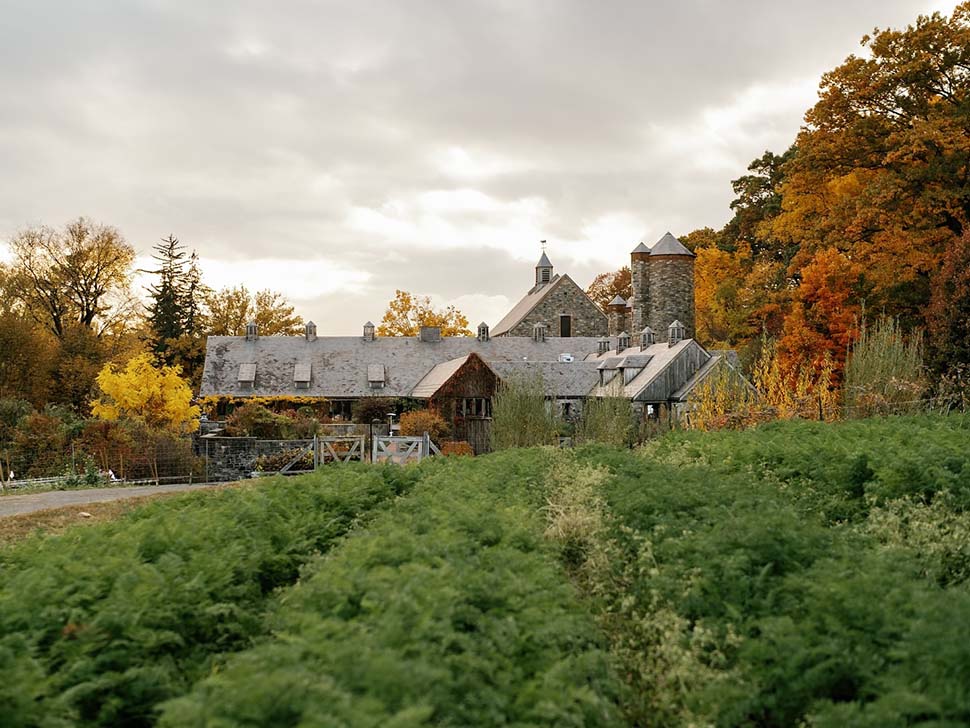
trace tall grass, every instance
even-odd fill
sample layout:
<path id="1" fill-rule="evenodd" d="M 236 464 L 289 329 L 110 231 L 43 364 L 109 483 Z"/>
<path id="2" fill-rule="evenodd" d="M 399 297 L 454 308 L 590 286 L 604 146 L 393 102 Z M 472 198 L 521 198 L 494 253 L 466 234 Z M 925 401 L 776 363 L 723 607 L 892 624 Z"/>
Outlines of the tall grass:
<path id="1" fill-rule="evenodd" d="M 923 345 L 921 332 L 915 332 L 906 340 L 897 319 L 881 316 L 872 326 L 863 321 L 859 338 L 853 346 L 846 365 L 844 391 L 846 417 L 864 417 L 882 414 L 899 414 L 917 412 L 921 407 L 920 400 L 927 387 L 923 364 Z"/>
<path id="2" fill-rule="evenodd" d="M 619 387 L 608 396 L 600 398 L 589 398 L 584 403 L 581 417 L 576 430 L 576 440 L 581 443 L 598 442 L 620 447 L 631 445 L 634 434 L 634 414 L 630 400 L 624 397 Z"/>
<path id="3" fill-rule="evenodd" d="M 542 445 L 556 445 L 560 424 L 558 417 L 546 401 L 544 383 L 541 375 L 523 376 L 512 376 L 501 384 L 493 400 L 493 416 L 491 428 L 491 442 L 493 450 Z"/>

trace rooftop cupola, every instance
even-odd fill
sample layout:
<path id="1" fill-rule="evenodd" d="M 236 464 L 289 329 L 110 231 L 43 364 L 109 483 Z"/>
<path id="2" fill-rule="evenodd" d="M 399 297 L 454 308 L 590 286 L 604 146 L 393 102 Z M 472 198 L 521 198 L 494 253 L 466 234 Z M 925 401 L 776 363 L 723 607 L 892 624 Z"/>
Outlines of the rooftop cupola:
<path id="1" fill-rule="evenodd" d="M 255 321 L 250 321 L 246 326 L 246 332 L 245 337 L 246 341 L 256 341 L 258 338 L 258 330 L 257 325 Z"/>
<path id="2" fill-rule="evenodd" d="M 686 330 L 683 324 L 678 320 L 674 320 L 668 328 L 668 346 L 672 346 L 678 343 L 684 339 L 686 335 Z"/>
<path id="3" fill-rule="evenodd" d="M 602 355 L 610 351 L 611 345 L 610 339 L 606 337 L 602 337 L 597 341 L 598 347 L 598 354 Z"/>
<path id="4" fill-rule="evenodd" d="M 553 275 L 553 266 L 544 250 L 535 268 L 536 274 L 536 287 L 541 286 L 551 282 Z"/>
<path id="5" fill-rule="evenodd" d="M 640 344 L 641 350 L 648 348 L 656 343 L 656 335 L 652 327 L 646 326 L 642 331 L 640 335 Z"/>
<path id="6" fill-rule="evenodd" d="M 317 336 L 317 328 L 314 322 L 311 321 L 307 321 L 304 326 L 305 332 L 305 337 L 307 342 L 311 342 L 316 340 Z"/>
<path id="7" fill-rule="evenodd" d="M 483 322 L 478 325 L 477 333 L 477 337 L 480 342 L 487 342 L 489 339 L 489 327 L 487 323 Z"/>
<path id="8" fill-rule="evenodd" d="M 369 321 L 364 324 L 363 329 L 363 335 L 364 341 L 374 341 L 375 337 L 375 325 Z"/>
<path id="9" fill-rule="evenodd" d="M 631 344 L 631 338 L 629 334 L 625 331 L 618 334 L 618 343 L 617 347 L 618 353 L 630 348 Z"/>

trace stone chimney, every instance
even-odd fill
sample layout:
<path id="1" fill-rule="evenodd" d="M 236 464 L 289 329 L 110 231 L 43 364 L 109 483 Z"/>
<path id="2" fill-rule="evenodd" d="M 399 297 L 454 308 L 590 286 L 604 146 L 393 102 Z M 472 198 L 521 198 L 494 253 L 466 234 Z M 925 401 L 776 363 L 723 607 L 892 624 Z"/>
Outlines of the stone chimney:
<path id="1" fill-rule="evenodd" d="M 422 342 L 431 343 L 440 342 L 441 338 L 441 327 L 421 326 L 419 332 L 419 340 Z"/>

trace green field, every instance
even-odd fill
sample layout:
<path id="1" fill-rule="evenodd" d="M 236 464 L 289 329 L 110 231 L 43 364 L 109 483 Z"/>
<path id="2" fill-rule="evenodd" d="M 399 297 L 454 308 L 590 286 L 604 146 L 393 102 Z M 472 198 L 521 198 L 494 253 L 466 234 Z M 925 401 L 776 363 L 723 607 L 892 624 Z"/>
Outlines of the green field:
<path id="1" fill-rule="evenodd" d="M 514 450 L 478 458 L 440 458 L 410 467 L 331 466 L 313 475 L 159 500 L 112 521 L 29 539 L 0 549 L 0 719 L 4 726 L 703 726 L 957 726 L 970 721 L 970 417 L 948 416 L 855 421 L 843 424 L 779 423 L 746 432 L 670 434 L 637 451 L 590 446 L 574 451 Z"/>

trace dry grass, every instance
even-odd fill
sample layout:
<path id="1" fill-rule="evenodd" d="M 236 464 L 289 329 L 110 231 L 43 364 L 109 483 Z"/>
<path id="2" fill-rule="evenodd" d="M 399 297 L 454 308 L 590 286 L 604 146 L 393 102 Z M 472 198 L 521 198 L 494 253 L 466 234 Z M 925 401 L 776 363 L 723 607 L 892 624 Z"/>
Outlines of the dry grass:
<path id="1" fill-rule="evenodd" d="M 0 517 L 0 548 L 13 544 L 33 535 L 56 535 L 76 526 L 85 526 L 113 520 L 124 516 L 151 500 L 182 495 L 186 492 L 177 491 L 153 494 L 103 502 L 98 502 L 60 507 L 11 516 Z M 204 492 L 215 492 L 235 484 L 207 488 Z"/>

